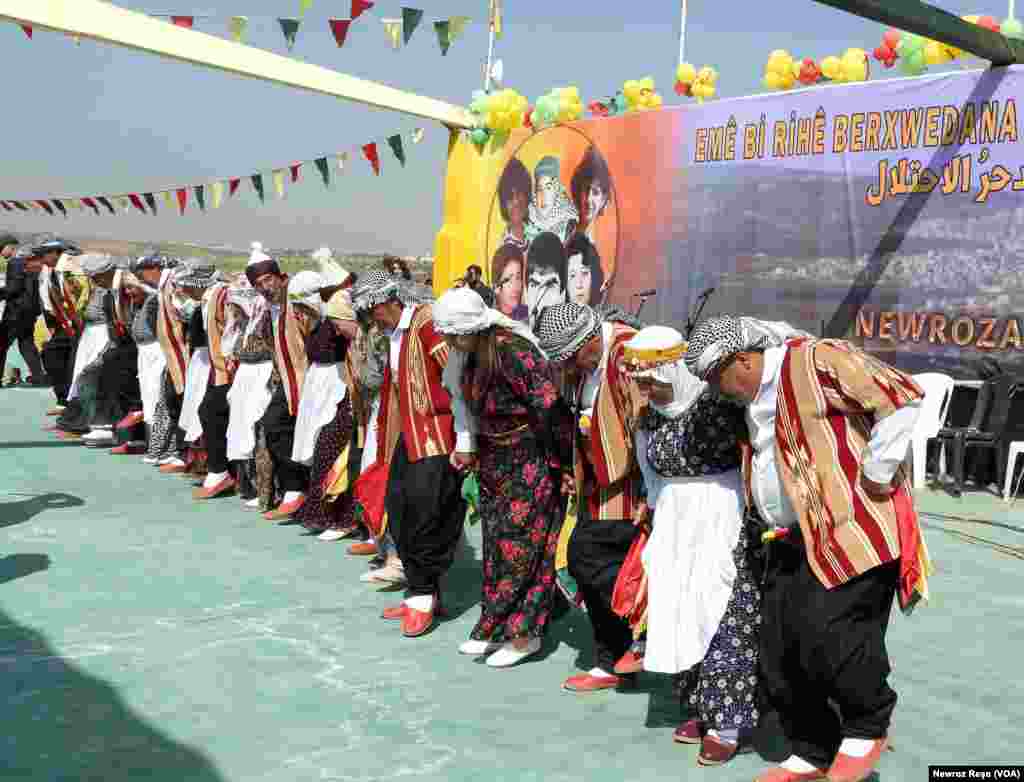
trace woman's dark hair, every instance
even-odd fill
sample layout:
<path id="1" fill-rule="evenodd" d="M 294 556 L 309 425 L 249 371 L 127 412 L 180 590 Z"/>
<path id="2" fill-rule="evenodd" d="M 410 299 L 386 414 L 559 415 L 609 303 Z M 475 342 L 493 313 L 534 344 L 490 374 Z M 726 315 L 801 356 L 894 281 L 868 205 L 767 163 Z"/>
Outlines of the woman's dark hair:
<path id="1" fill-rule="evenodd" d="M 591 283 L 589 304 L 595 307 L 599 305 L 605 280 L 600 257 L 594 244 L 583 234 L 575 234 L 566 246 L 567 266 L 568 270 L 568 259 L 575 255 L 582 255 L 582 264 L 590 270 L 591 276 Z"/>
<path id="2" fill-rule="evenodd" d="M 471 264 L 466 270 L 464 277 L 466 284 L 470 287 L 474 287 L 483 282 L 483 270 L 478 264 Z"/>
<path id="3" fill-rule="evenodd" d="M 557 272 L 563 290 L 567 289 L 567 255 L 561 240 L 558 236 L 550 232 L 543 232 L 536 236 L 530 246 L 527 257 L 527 265 L 531 271 L 538 268 L 552 268 Z"/>
<path id="4" fill-rule="evenodd" d="M 491 264 L 491 285 L 496 288 L 500 282 L 502 275 L 507 264 L 512 261 L 517 261 L 520 265 L 521 273 L 525 284 L 527 272 L 526 258 L 521 248 L 511 244 L 504 244 L 497 250 L 492 259 Z"/>
<path id="5" fill-rule="evenodd" d="M 587 224 L 593 220 L 594 216 L 587 214 L 587 198 L 591 185 L 596 182 L 611 200 L 611 180 L 607 163 L 595 146 L 590 146 L 572 176 L 570 186 L 572 199 L 580 217 L 581 224 Z"/>
<path id="6" fill-rule="evenodd" d="M 507 224 L 509 220 L 506 208 L 507 201 L 511 199 L 513 192 L 518 191 L 528 198 L 532 190 L 532 179 L 525 165 L 517 158 L 512 158 L 506 165 L 499 180 L 498 187 L 498 194 L 499 206 L 502 217 Z"/>
<path id="7" fill-rule="evenodd" d="M 398 267 L 398 274 L 407 280 L 412 280 L 412 274 L 408 265 L 403 259 L 392 256 L 386 256 L 381 263 L 383 269 L 389 273 L 394 273 L 395 268 Z"/>

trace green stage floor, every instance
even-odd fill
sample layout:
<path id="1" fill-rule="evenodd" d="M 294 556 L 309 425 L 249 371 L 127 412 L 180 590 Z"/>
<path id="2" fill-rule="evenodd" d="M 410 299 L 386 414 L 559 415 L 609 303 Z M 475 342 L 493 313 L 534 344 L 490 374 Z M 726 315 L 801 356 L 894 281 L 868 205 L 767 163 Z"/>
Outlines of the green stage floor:
<path id="1" fill-rule="evenodd" d="M 447 586 L 454 617 L 420 640 L 403 639 L 396 625 L 377 618 L 396 595 L 380 594 L 357 580 L 366 563 L 346 555 L 343 545 L 319 543 L 290 527 L 275 527 L 230 499 L 195 504 L 183 478 L 160 475 L 140 461 L 65 444 L 40 430 L 51 396 L 45 389 L 0 390 L 0 711 L 0 780 L 204 782 L 368 782 L 372 780 L 717 780 L 750 780 L 765 762 L 751 753 L 720 769 L 698 769 L 694 749 L 670 741 L 681 714 L 664 677 L 644 676 L 636 691 L 573 696 L 558 689 L 563 678 L 591 664 L 586 618 L 571 613 L 554 624 L 540 660 L 499 672 L 455 653 L 477 618 L 479 529 L 472 529 Z M 909 619 L 894 615 L 889 636 L 894 685 L 901 697 L 891 734 L 895 749 L 884 757 L 878 778 L 891 782 L 926 780 L 928 764 L 1022 763 L 1024 624 L 1024 500 L 1011 510 L 995 500 L 925 496 L 919 503 L 928 513 L 926 536 L 938 567 L 931 604 Z"/>

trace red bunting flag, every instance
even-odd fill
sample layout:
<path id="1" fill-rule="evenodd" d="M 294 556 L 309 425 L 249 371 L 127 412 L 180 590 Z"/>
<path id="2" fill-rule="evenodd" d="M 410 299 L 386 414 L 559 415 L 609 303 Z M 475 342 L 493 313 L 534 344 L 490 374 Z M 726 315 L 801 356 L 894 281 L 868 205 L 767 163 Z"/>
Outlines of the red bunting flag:
<path id="1" fill-rule="evenodd" d="M 375 141 L 362 146 L 362 151 L 364 156 L 370 163 L 376 175 L 380 176 L 380 163 L 377 148 Z"/>
<path id="2" fill-rule="evenodd" d="M 19 25 L 29 39 L 33 39 L 33 27 L 29 25 Z"/>
<path id="3" fill-rule="evenodd" d="M 374 6 L 374 2 L 370 2 L 367 0 L 352 0 L 351 9 L 351 20 L 354 21 L 366 11 L 370 10 Z"/>
<path id="4" fill-rule="evenodd" d="M 99 209 L 97 204 L 93 199 L 88 197 L 82 198 L 82 203 L 93 210 L 98 217 L 99 214 Z"/>
<path id="5" fill-rule="evenodd" d="M 7 211 L 13 211 L 13 207 L 5 201 L 0 201 L 0 207 Z"/>
<path id="6" fill-rule="evenodd" d="M 193 29 L 194 20 L 194 16 L 171 16 L 172 23 L 177 26 L 189 29 Z"/>
<path id="7" fill-rule="evenodd" d="M 329 19 L 330 28 L 333 34 L 339 48 L 343 47 L 352 20 L 348 19 L 335 19 Z"/>
<path id="8" fill-rule="evenodd" d="M 291 180 L 292 183 L 297 183 L 299 179 L 299 174 L 302 163 L 296 163 L 290 166 Z"/>
<path id="9" fill-rule="evenodd" d="M 186 208 L 188 197 L 188 193 L 186 188 L 179 188 L 177 191 L 177 199 L 181 215 L 183 215 Z"/>
<path id="10" fill-rule="evenodd" d="M 51 216 L 53 216 L 53 210 L 50 204 L 43 200 L 36 200 L 35 203 L 39 205 L 43 209 Z"/>
<path id="11" fill-rule="evenodd" d="M 229 180 L 229 197 L 234 196 L 240 185 L 241 178 L 233 178 Z"/>
<path id="12" fill-rule="evenodd" d="M 129 194 L 129 199 L 133 206 L 141 212 L 146 215 L 147 211 L 139 195 L 135 194 Z"/>

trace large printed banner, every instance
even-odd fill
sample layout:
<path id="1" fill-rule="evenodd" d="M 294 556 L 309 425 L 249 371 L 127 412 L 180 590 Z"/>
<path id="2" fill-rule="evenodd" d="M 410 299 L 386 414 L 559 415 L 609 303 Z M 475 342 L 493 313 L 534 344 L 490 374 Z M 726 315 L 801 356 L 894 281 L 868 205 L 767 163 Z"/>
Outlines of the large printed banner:
<path id="1" fill-rule="evenodd" d="M 788 321 L 813 333 L 848 338 L 903 369 L 971 376 L 985 354 L 1009 366 L 1024 364 L 1024 164 L 1017 99 L 1024 86 L 1024 68 L 1011 68 L 796 91 L 577 123 L 534 133 L 517 133 L 500 149 L 452 157 L 445 199 L 455 202 L 459 187 L 485 191 L 477 236 L 460 249 L 485 267 L 502 311 L 530 322 L 546 304 L 564 299 L 636 309 L 641 291 L 656 290 L 641 317 L 682 327 L 702 294 L 708 294 L 704 314 L 730 312 Z"/>

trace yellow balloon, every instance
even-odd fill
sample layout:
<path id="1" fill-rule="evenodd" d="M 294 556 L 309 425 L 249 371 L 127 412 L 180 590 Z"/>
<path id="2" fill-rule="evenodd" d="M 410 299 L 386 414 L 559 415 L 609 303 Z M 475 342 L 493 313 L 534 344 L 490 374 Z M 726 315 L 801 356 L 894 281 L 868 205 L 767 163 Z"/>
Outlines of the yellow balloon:
<path id="1" fill-rule="evenodd" d="M 820 66 L 823 75 L 831 80 L 837 80 L 841 70 L 841 62 L 838 57 L 832 56 L 822 59 Z"/>
<path id="2" fill-rule="evenodd" d="M 781 77 L 774 71 L 769 71 L 765 74 L 764 81 L 764 86 L 770 90 L 776 91 L 782 89 Z"/>
<path id="3" fill-rule="evenodd" d="M 696 78 L 697 72 L 694 66 L 688 63 L 683 63 L 678 66 L 676 74 L 676 81 L 686 84 L 692 84 Z"/>

